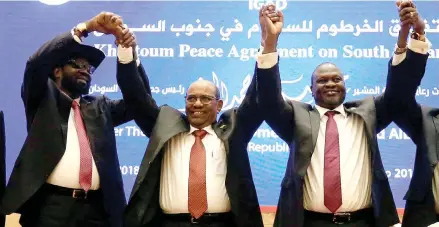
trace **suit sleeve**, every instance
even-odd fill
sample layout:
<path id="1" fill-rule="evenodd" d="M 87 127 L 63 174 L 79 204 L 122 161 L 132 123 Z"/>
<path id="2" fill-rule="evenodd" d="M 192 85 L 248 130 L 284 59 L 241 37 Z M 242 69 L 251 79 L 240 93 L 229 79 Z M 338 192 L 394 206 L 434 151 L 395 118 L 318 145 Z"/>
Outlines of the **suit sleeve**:
<path id="1" fill-rule="evenodd" d="M 259 107 L 257 97 L 257 85 L 258 81 L 256 79 L 255 74 L 252 79 L 251 83 L 248 88 L 244 100 L 238 108 L 237 113 L 237 123 L 239 128 L 243 130 L 244 141 L 247 143 L 250 141 L 254 133 L 257 129 L 263 122 L 263 115 L 261 110 Z"/>
<path id="2" fill-rule="evenodd" d="M 425 72 L 426 65 L 428 58 L 428 54 L 417 53 L 408 49 L 406 58 L 398 66 L 392 66 L 389 62 L 389 67 L 387 85 L 383 100 L 377 108 L 382 112 L 386 111 L 385 105 L 389 106 L 387 112 L 391 114 L 392 119 L 405 133 L 411 137 L 414 142 L 418 141 L 418 137 L 422 135 L 422 113 L 421 106 L 416 101 L 416 91 L 421 82 Z M 381 112 L 381 116 L 386 115 Z"/>
<path id="3" fill-rule="evenodd" d="M 131 120 L 133 120 L 133 116 L 126 107 L 125 101 L 122 99 L 116 100 L 112 100 L 104 96 L 105 103 L 109 109 L 113 124 L 113 127 L 116 127 L 127 122 Z"/>
<path id="4" fill-rule="evenodd" d="M 144 72 L 142 64 L 137 67 L 136 60 L 129 63 L 125 63 L 118 62 L 117 67 L 117 82 L 121 90 L 125 104 L 129 112 L 133 114 L 134 119 L 136 123 L 147 136 L 150 136 L 152 130 L 158 117 L 159 109 L 155 101 L 152 97 L 149 84 L 146 73 L 139 75 L 140 70 L 138 67 L 142 67 L 142 71 Z"/>
<path id="5" fill-rule="evenodd" d="M 415 97 L 416 91 L 424 75 L 426 64 L 428 57 L 428 51 L 431 47 L 431 44 L 429 40 L 421 41 L 410 39 L 409 42 L 407 51 L 399 55 L 394 55 L 388 64 L 388 72 L 385 93 L 376 99 L 377 131 L 380 131 L 386 127 L 391 121 L 395 121 L 399 125 L 409 123 L 401 119 L 408 118 L 408 114 L 412 114 L 420 111 L 415 110 L 420 107 L 417 106 Z M 401 110 L 405 110 L 413 113 L 405 113 Z M 403 114 L 407 114 L 407 116 L 403 116 Z M 406 129 L 409 131 L 414 129 L 410 129 Z"/>
<path id="6" fill-rule="evenodd" d="M 148 78 L 144 69 L 140 62 L 140 61 L 132 48 L 124 48 L 118 45 L 118 62 L 122 64 L 128 64 L 136 58 L 137 74 L 140 78 L 141 84 L 144 85 L 144 90 L 145 88 L 147 94 L 151 95 L 150 84 Z M 113 125 L 116 126 L 123 124 L 134 119 L 134 114 L 131 110 L 131 108 L 127 108 L 127 105 L 123 99 L 119 100 L 113 101 L 106 99 L 107 104 L 110 108 L 111 114 L 113 121 Z"/>
<path id="7" fill-rule="evenodd" d="M 53 59 L 58 59 L 63 57 L 66 50 L 70 49 L 76 45 L 82 45 L 77 41 L 75 40 L 71 32 L 66 32 L 66 33 L 59 35 L 42 45 L 28 60 L 26 64 L 23 81 L 21 88 L 21 96 L 24 104 L 28 122 L 32 122 L 35 113 L 46 91 L 49 77 L 55 65 Z"/>
<path id="8" fill-rule="evenodd" d="M 134 119 L 134 117 L 135 113 L 133 112 L 132 108 L 127 108 L 127 105 L 124 99 L 116 100 L 109 100 L 107 97 L 106 100 L 107 107 L 108 105 L 110 109 L 114 127 L 118 126 Z M 147 94 L 152 97 L 151 95 L 150 84 L 147 76 L 142 64 L 138 63 L 137 70 L 138 76 Z"/>
<path id="9" fill-rule="evenodd" d="M 150 87 L 149 78 L 148 78 L 143 66 L 141 63 L 138 63 L 138 73 L 142 82 L 143 85 L 145 85 L 145 89 L 147 94 L 148 94 L 152 97 L 151 89 Z"/>
<path id="10" fill-rule="evenodd" d="M 257 81 L 256 89 L 257 89 L 258 96 L 257 96 L 261 111 L 264 113 L 264 118 L 267 123 L 282 139 L 288 143 L 293 139 L 294 120 L 293 109 L 292 105 L 284 100 L 282 94 L 281 82 L 279 68 L 278 57 L 277 53 L 271 53 L 269 54 L 263 54 L 258 56 L 257 67 L 256 65 L 255 74 Z"/>

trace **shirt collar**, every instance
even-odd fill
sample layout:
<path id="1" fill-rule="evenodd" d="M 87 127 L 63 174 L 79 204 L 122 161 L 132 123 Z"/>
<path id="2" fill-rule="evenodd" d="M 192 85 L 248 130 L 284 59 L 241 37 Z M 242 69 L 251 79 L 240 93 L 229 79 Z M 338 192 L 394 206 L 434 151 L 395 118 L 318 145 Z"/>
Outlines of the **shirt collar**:
<path id="1" fill-rule="evenodd" d="M 324 116 L 326 112 L 331 111 L 330 109 L 325 108 L 318 105 L 315 105 L 315 106 L 318 111 L 320 115 L 320 117 L 323 117 Z M 332 110 L 337 111 L 344 117 L 348 116 L 347 115 L 345 110 L 343 104 L 340 105 L 334 109 Z"/>
<path id="2" fill-rule="evenodd" d="M 212 134 L 213 136 L 214 132 L 214 131 L 211 125 L 205 127 L 201 130 L 203 130 L 207 131 L 208 134 Z M 192 134 L 194 131 L 198 130 L 200 130 L 196 128 L 191 125 L 190 126 L 190 132 L 189 130 L 188 134 Z"/>
<path id="3" fill-rule="evenodd" d="M 71 100 L 70 96 L 69 96 L 64 92 L 60 89 L 58 90 L 62 93 L 61 94 L 67 97 Z M 79 97 L 75 99 L 72 101 L 76 101 L 78 104 L 79 107 L 80 105 L 80 101 L 81 97 Z"/>

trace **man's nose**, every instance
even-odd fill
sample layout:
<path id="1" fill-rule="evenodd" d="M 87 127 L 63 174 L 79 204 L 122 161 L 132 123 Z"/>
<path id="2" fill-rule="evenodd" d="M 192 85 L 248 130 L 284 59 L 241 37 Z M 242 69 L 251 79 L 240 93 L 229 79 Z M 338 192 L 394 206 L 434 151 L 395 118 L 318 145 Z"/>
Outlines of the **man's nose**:
<path id="1" fill-rule="evenodd" d="M 198 107 L 203 106 L 202 102 L 201 102 L 200 98 L 197 98 L 195 104 L 194 102 L 194 106 Z"/>
<path id="2" fill-rule="evenodd" d="M 334 81 L 330 80 L 324 85 L 327 87 L 334 87 L 336 84 Z"/>
<path id="3" fill-rule="evenodd" d="M 85 76 L 87 76 L 89 79 L 91 75 L 87 69 L 82 68 L 78 70 L 80 71 L 79 72 Z"/>

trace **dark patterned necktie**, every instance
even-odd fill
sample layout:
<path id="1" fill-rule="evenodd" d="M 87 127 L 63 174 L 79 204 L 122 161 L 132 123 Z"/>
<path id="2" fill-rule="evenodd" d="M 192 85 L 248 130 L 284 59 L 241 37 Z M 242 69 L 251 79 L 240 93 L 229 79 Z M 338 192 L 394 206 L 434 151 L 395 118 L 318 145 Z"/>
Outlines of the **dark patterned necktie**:
<path id="1" fill-rule="evenodd" d="M 336 111 L 329 111 L 324 114 L 328 116 L 328 120 L 326 124 L 325 141 L 324 166 L 324 204 L 331 212 L 335 213 L 342 203 L 341 185 L 340 168 L 340 156 L 339 135 L 337 125 L 334 119 L 334 115 L 339 113 Z"/>
<path id="2" fill-rule="evenodd" d="M 80 110 L 79 105 L 76 101 L 73 101 L 72 105 L 74 112 L 74 120 L 78 138 L 80 150 L 80 164 L 79 183 L 84 190 L 87 191 L 91 188 L 92 175 L 92 155 L 89 141 L 86 132 L 84 124 L 82 119 Z"/>

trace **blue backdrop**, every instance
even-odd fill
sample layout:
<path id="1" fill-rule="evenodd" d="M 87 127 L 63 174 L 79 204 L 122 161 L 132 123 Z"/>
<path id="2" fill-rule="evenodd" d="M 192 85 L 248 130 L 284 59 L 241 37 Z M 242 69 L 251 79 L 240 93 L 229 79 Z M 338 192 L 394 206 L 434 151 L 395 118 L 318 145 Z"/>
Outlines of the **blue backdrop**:
<path id="1" fill-rule="evenodd" d="M 138 40 L 138 53 L 150 79 L 154 97 L 159 104 L 167 104 L 180 109 L 184 108 L 184 95 L 189 84 L 200 77 L 214 81 L 220 89 L 225 102 L 225 109 L 239 105 L 252 76 L 255 62 L 254 57 L 259 46 L 260 38 L 258 23 L 258 10 L 263 1 L 256 0 L 242 1 L 72 1 L 58 5 L 42 4 L 55 1 L 44 1 L 0 1 L 0 79 L 0 109 L 5 111 L 7 139 L 7 171 L 8 177 L 26 136 L 25 116 L 20 94 L 20 90 L 25 64 L 28 58 L 42 43 L 103 11 L 115 12 L 123 17 L 125 23 L 134 30 Z M 398 16 L 394 1 L 293 1 L 279 0 L 275 2 L 285 15 L 285 27 L 279 43 L 281 77 L 285 97 L 309 103 L 313 102 L 309 88 L 311 71 L 320 63 L 330 61 L 336 63 L 345 73 L 348 92 L 347 101 L 382 93 L 385 82 L 388 62 L 393 52 L 398 32 Z M 260 203 L 264 206 L 273 206 L 277 204 L 281 180 L 284 174 L 288 155 L 288 146 L 264 123 L 256 133 L 248 147 L 249 154 Z M 397 207 L 402 208 L 404 204 L 403 198 L 411 178 L 415 148 L 411 140 L 392 124 L 379 134 L 379 143 L 385 168 L 389 177 Z M 417 1 L 417 7 L 427 23 L 427 36 L 433 44 L 425 77 L 417 94 L 417 100 L 423 104 L 439 106 L 437 79 L 439 49 L 434 49 L 439 40 L 439 20 L 437 14 L 438 3 L 433 1 Z M 148 141 L 132 121 L 115 129 L 117 144 L 127 198 L 129 195 Z M 94 33 L 85 40 L 86 44 L 93 45 L 102 50 L 108 56 L 94 75 L 90 93 L 97 95 L 104 94 L 113 99 L 122 98 L 115 79 L 116 49 L 113 37 Z"/>

